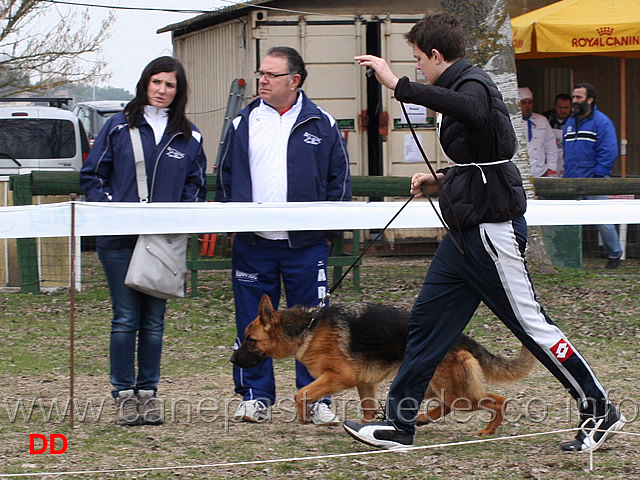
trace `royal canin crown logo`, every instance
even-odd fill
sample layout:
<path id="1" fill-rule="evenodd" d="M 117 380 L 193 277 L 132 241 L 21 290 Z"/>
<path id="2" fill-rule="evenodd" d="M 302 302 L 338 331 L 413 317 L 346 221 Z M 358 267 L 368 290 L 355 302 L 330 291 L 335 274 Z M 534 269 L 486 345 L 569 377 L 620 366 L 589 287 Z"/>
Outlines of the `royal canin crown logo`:
<path id="1" fill-rule="evenodd" d="M 522 48 L 524 44 L 524 42 L 522 39 L 518 39 L 518 29 L 517 27 L 512 29 L 512 39 L 513 47 L 516 48 Z"/>
<path id="2" fill-rule="evenodd" d="M 592 49 L 602 48 L 606 51 L 608 49 L 627 49 L 630 47 L 640 46 L 640 35 L 630 35 L 614 36 L 614 28 L 606 26 L 603 26 L 596 29 L 597 36 L 575 37 L 571 39 L 571 47 L 578 49 L 588 48 Z"/>

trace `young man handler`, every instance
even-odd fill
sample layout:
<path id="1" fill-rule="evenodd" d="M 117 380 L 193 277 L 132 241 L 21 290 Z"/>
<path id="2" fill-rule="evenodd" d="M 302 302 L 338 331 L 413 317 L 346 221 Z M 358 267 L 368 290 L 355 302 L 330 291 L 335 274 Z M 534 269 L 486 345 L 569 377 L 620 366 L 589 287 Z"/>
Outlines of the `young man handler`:
<path id="1" fill-rule="evenodd" d="M 536 298 L 524 257 L 527 238 L 525 194 L 518 169 L 511 160 L 516 151 L 516 140 L 507 109 L 497 88 L 488 75 L 465 59 L 464 29 L 456 18 L 446 13 L 428 14 L 414 26 L 405 37 L 413 48 L 418 67 L 429 81 L 427 85 L 410 82 L 407 77 L 397 78 L 383 59 L 368 55 L 354 57 L 359 64 L 373 69 L 379 82 L 393 91 L 397 100 L 423 105 L 441 113 L 438 132 L 441 145 L 452 165 L 434 175 L 418 173 L 412 177 L 411 193 L 420 197 L 424 186 L 429 194 L 440 190 L 439 204 L 450 231 L 441 243 L 431 263 L 421 291 L 412 309 L 406 351 L 400 369 L 389 390 L 386 405 L 386 419 L 376 423 L 361 424 L 350 420 L 344 423 L 344 430 L 359 441 L 381 448 L 401 448 L 412 444 L 420 403 L 436 368 L 456 338 L 465 328 L 482 300 L 561 383 L 576 400 L 583 421 L 575 439 L 561 445 L 563 451 L 582 452 L 598 449 L 608 436 L 623 428 L 625 420 L 608 398 L 607 394 L 584 358 L 548 316 Z"/>

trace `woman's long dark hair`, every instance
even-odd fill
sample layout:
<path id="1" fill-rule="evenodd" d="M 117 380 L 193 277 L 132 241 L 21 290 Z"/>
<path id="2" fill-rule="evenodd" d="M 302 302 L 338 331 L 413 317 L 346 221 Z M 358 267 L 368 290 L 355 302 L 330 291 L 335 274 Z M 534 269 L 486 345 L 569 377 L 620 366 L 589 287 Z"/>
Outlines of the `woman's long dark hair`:
<path id="1" fill-rule="evenodd" d="M 167 132 L 182 132 L 187 138 L 191 138 L 192 127 L 185 113 L 187 101 L 188 87 L 186 76 L 184 69 L 180 62 L 175 58 L 168 56 L 163 56 L 153 60 L 145 67 L 137 84 L 135 98 L 128 103 L 124 110 L 125 116 L 129 125 L 134 127 L 138 127 L 144 113 L 144 107 L 149 104 L 147 95 L 148 85 L 152 76 L 162 72 L 175 72 L 177 81 L 175 97 L 169 108 Z"/>

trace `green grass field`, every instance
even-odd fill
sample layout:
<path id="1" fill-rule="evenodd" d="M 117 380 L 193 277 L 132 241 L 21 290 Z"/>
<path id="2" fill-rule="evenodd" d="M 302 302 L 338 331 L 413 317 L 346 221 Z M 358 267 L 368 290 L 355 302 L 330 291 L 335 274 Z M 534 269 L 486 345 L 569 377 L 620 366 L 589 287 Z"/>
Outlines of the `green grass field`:
<path id="1" fill-rule="evenodd" d="M 539 364 L 525 380 L 511 384 L 491 385 L 487 389 L 511 398 L 507 419 L 496 435 L 483 442 L 472 434 L 487 422 L 483 415 L 460 412 L 418 429 L 414 451 L 378 453 L 348 438 L 340 426 L 321 427 L 293 422 L 295 385 L 292 359 L 275 362 L 279 400 L 269 421 L 261 425 L 236 423 L 229 420 L 239 400 L 233 391 L 229 359 L 235 335 L 233 299 L 228 271 L 200 273 L 199 297 L 170 301 L 166 321 L 162 377 L 158 392 L 165 409 L 165 426 L 115 427 L 108 375 L 110 304 L 105 283 L 94 252 L 83 253 L 83 291 L 75 294 L 74 428 L 69 414 L 70 374 L 70 296 L 68 290 L 39 295 L 0 292 L 0 477 L 18 473 L 47 479 L 46 472 L 82 472 L 54 478 L 134 478 L 157 479 L 182 478 L 349 479 L 554 479 L 639 478 L 640 330 L 640 267 L 638 260 L 628 260 L 615 272 L 604 271 L 601 260 L 585 261 L 585 271 L 560 270 L 556 275 L 534 276 L 537 293 L 548 312 L 587 359 L 630 421 L 625 430 L 593 455 L 593 471 L 588 455 L 562 455 L 557 444 L 572 437 L 574 432 L 547 433 L 576 427 L 578 420 L 575 405 L 557 381 Z M 377 258 L 368 257 L 362 269 L 362 292 L 353 292 L 350 279 L 332 296 L 332 302 L 379 302 L 410 308 L 428 265 L 428 257 Z M 516 355 L 520 347 L 511 333 L 482 306 L 465 330 L 495 354 Z M 30 454 L 31 434 L 67 436 L 67 450 L 61 454 Z M 335 395 L 333 404 L 342 418 L 357 418 L 355 390 Z M 387 384 L 381 387 L 381 401 L 386 392 Z"/>

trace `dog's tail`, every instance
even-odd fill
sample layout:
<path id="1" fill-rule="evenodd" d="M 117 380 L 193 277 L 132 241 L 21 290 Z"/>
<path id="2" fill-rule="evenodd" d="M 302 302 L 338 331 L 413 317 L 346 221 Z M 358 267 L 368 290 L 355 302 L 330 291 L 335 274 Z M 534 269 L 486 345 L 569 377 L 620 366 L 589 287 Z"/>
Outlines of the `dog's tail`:
<path id="1" fill-rule="evenodd" d="M 460 347 L 468 351 L 476 358 L 482 369 L 486 380 L 494 383 L 515 381 L 523 378 L 529 374 L 533 368 L 536 359 L 530 351 L 523 345 L 518 357 L 510 358 L 494 355 L 473 339 L 463 334 L 459 336 L 457 342 Z"/>

